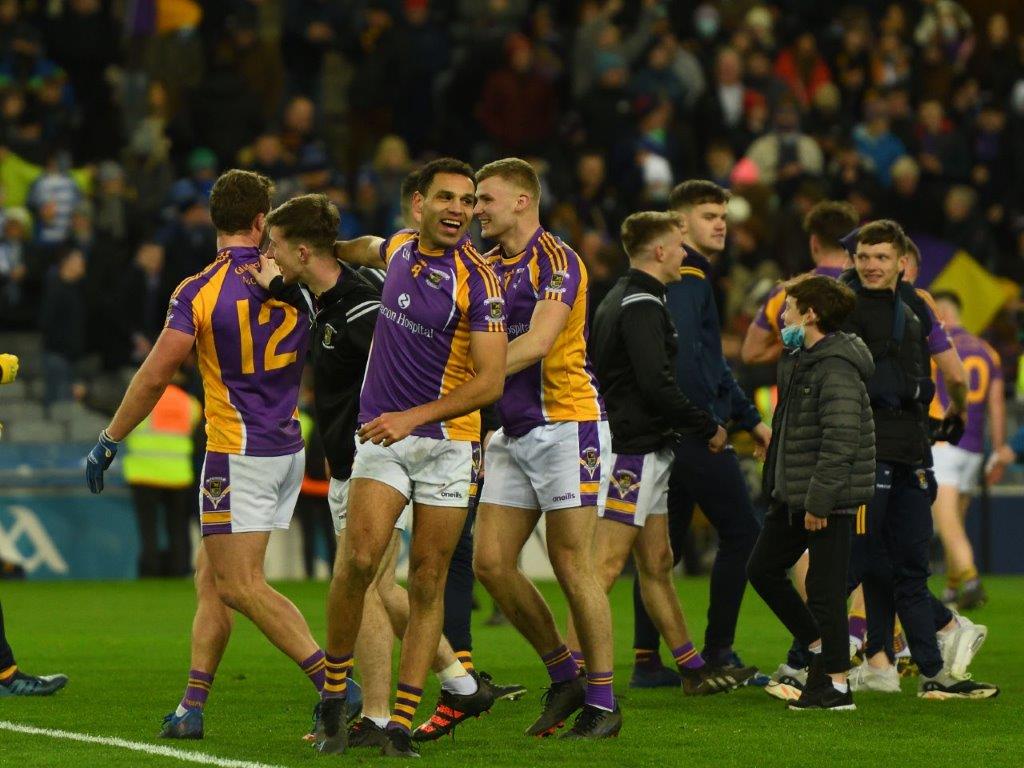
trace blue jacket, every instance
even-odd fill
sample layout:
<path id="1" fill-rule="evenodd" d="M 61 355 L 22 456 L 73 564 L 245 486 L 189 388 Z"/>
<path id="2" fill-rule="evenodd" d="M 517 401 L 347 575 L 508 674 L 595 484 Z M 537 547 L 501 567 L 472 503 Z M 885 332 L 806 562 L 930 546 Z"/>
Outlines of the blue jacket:
<path id="1" fill-rule="evenodd" d="M 676 362 L 678 384 L 687 398 L 695 405 L 713 413 L 722 425 L 731 420 L 744 429 L 751 430 L 762 421 L 757 408 L 739 387 L 722 352 L 718 314 L 709 280 L 710 264 L 702 255 L 687 247 L 680 282 L 667 285 L 667 306 L 678 334 L 679 352 Z"/>

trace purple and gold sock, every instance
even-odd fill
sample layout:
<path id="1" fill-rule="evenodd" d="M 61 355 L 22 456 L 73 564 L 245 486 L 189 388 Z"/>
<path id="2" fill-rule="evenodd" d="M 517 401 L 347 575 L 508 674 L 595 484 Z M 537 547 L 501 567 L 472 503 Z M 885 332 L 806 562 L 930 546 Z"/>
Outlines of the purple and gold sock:
<path id="1" fill-rule="evenodd" d="M 851 614 L 848 620 L 848 631 L 851 638 L 856 638 L 863 643 L 866 633 L 867 626 L 866 617 L 861 615 Z"/>
<path id="2" fill-rule="evenodd" d="M 614 711 L 615 703 L 612 686 L 613 678 L 613 672 L 587 673 L 587 687 L 585 695 L 585 704 L 609 711 Z"/>
<path id="3" fill-rule="evenodd" d="M 299 664 L 303 671 L 314 685 L 318 692 L 322 693 L 324 686 L 326 675 L 326 661 L 325 652 L 320 648 L 316 652 Z"/>
<path id="4" fill-rule="evenodd" d="M 563 644 L 551 652 L 541 657 L 546 667 L 552 683 L 564 682 L 576 678 L 579 673 L 579 668 L 568 648 Z"/>
<path id="5" fill-rule="evenodd" d="M 212 684 L 214 676 L 199 670 L 190 669 L 188 682 L 184 696 L 180 703 L 180 707 L 184 709 L 203 709 L 207 700 Z"/>
<path id="6" fill-rule="evenodd" d="M 352 654 L 336 657 L 325 653 L 325 678 L 321 693 L 322 698 L 344 698 L 347 691 L 347 677 L 353 665 Z"/>
<path id="7" fill-rule="evenodd" d="M 573 650 L 570 652 L 573 659 L 579 668 L 585 668 L 585 660 L 583 652 L 580 650 Z"/>
<path id="8" fill-rule="evenodd" d="M 683 645 L 672 650 L 672 654 L 680 670 L 692 670 L 699 669 L 705 666 L 705 661 L 695 648 L 692 642 L 688 642 Z"/>
<path id="9" fill-rule="evenodd" d="M 388 729 L 399 729 L 411 733 L 412 722 L 421 699 L 423 690 L 400 682 L 397 687 L 397 694 L 394 708 L 387 726 Z"/>

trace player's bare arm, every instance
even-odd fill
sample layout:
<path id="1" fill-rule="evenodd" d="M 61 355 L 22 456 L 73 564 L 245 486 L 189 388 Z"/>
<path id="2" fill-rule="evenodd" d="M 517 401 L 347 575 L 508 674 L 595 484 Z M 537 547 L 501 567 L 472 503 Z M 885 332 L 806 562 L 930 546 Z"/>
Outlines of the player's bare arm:
<path id="1" fill-rule="evenodd" d="M 334 247 L 334 257 L 354 266 L 366 266 L 379 269 L 384 269 L 386 265 L 380 254 L 380 248 L 385 239 L 375 236 L 365 236 L 346 241 L 336 241 Z"/>
<path id="2" fill-rule="evenodd" d="M 113 441 L 121 441 L 145 419 L 156 405 L 175 373 L 188 356 L 195 342 L 195 337 L 177 330 L 168 328 L 163 330 L 150 353 L 134 376 L 106 432 Z"/>
<path id="3" fill-rule="evenodd" d="M 950 404 L 945 416 L 957 415 L 962 418 L 966 418 L 967 382 L 966 373 L 961 359 L 955 349 L 949 349 L 933 355 L 933 359 L 942 374 Z"/>
<path id="4" fill-rule="evenodd" d="M 748 365 L 775 363 L 782 353 L 782 343 L 776 334 L 752 322 L 748 329 L 741 348 L 741 357 L 743 362 Z"/>
<path id="5" fill-rule="evenodd" d="M 482 331 L 470 332 L 470 351 L 475 373 L 473 377 L 441 398 L 401 412 L 384 413 L 366 424 L 359 431 L 360 440 L 386 445 L 390 445 L 406 437 L 419 426 L 430 423 L 441 422 L 464 415 L 496 401 L 500 398 L 504 388 L 506 354 L 508 346 L 506 334 Z"/>
<path id="6" fill-rule="evenodd" d="M 1012 449 L 1006 442 L 1006 416 L 1005 395 L 1002 380 L 996 380 L 989 388 L 987 399 L 987 411 L 992 447 L 992 452 L 987 462 L 985 471 L 987 484 L 992 485 L 1001 481 L 1007 467 L 1014 463 L 1016 458 Z"/>
<path id="7" fill-rule="evenodd" d="M 546 357 L 565 326 L 570 314 L 571 307 L 562 302 L 548 299 L 538 301 L 532 315 L 529 330 L 509 343 L 506 364 L 506 375 L 510 376 L 538 362 Z"/>

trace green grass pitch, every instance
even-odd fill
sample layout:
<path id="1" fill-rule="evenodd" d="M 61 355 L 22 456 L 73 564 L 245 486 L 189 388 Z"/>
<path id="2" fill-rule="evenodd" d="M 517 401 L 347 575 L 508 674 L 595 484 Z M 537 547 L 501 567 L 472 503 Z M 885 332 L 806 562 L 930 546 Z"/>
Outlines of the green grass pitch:
<path id="1" fill-rule="evenodd" d="M 916 680 L 904 680 L 902 695 L 859 694 L 854 713 L 794 713 L 756 688 L 705 698 L 684 698 L 680 691 L 638 691 L 627 688 L 631 659 L 632 619 L 629 582 L 621 579 L 612 594 L 616 647 L 616 688 L 626 721 L 620 738 L 611 742 L 582 744 L 524 738 L 522 731 L 536 716 L 546 676 L 538 659 L 512 629 L 482 627 L 485 610 L 475 614 L 475 661 L 501 681 L 520 681 L 531 688 L 527 697 L 516 703 L 499 702 L 490 716 L 468 722 L 451 738 L 422 746 L 423 763 L 450 768 L 476 766 L 734 766 L 979 766 L 1024 766 L 1024 666 L 1019 665 L 1024 644 L 1024 578 L 986 579 L 991 604 L 971 616 L 990 627 L 989 639 L 972 667 L 976 677 L 1001 685 L 1002 696 L 987 702 L 933 702 L 916 699 Z M 193 602 L 190 582 L 182 581 L 122 583 L 1 583 L 0 588 L 9 635 L 21 666 L 30 673 L 67 672 L 72 680 L 63 692 L 49 699 L 0 699 L 0 720 L 193 750 L 228 759 L 291 766 L 381 762 L 375 753 L 356 749 L 339 758 L 317 758 L 299 738 L 308 727 L 315 695 L 295 665 L 270 646 L 247 620 L 240 618 L 208 703 L 204 742 L 162 742 L 155 738 L 162 716 L 174 707 L 182 694 L 188 667 L 188 638 Z M 0 730 L 0 766 L 60 768 L 67 766 L 181 766 L 189 763 L 120 749 Z M 755 594 L 747 590 L 736 643 L 745 660 L 771 672 L 780 661 L 788 644 L 786 635 Z M 284 583 L 278 587 L 301 607 L 318 638 L 323 638 L 325 583 Z M 708 580 L 687 578 L 678 587 L 697 638 L 703 632 Z M 429 715 L 438 687 L 429 680 L 417 722 Z M 553 584 L 541 585 L 562 620 L 565 605 Z"/>

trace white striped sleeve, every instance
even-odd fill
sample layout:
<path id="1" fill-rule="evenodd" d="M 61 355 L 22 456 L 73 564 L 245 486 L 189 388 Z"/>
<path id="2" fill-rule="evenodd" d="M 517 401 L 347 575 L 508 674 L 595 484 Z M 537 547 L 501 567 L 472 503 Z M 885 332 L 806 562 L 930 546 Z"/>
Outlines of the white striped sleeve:
<path id="1" fill-rule="evenodd" d="M 381 302 L 374 300 L 369 300 L 356 305 L 347 311 L 346 316 L 346 321 L 351 322 L 368 313 L 378 311 Z"/>

